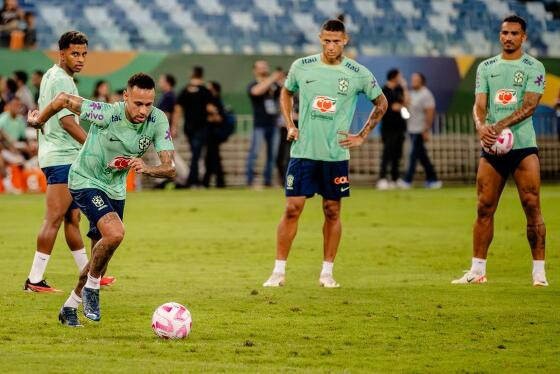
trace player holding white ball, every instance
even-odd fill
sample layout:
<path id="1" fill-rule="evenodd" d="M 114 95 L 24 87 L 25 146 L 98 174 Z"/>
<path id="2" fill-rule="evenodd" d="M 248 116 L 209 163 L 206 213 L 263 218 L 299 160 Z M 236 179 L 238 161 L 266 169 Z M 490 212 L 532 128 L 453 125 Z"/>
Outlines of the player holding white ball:
<path id="1" fill-rule="evenodd" d="M 472 266 L 464 276 L 451 282 L 455 284 L 486 283 L 486 260 L 489 246 L 493 237 L 493 220 L 499 199 L 509 174 L 513 176 L 527 220 L 527 236 L 533 256 L 533 286 L 548 286 L 544 267 L 546 230 L 540 207 L 540 167 L 535 133 L 531 117 L 537 106 L 544 91 L 545 81 L 545 70 L 543 64 L 523 51 L 522 45 L 526 38 L 526 21 L 517 16 L 509 16 L 503 20 L 500 33 L 500 42 L 503 49 L 501 54 L 480 63 L 477 71 L 475 97 L 473 116 L 483 147 L 477 175 L 478 214 L 473 228 L 473 249 Z M 513 136 L 512 150 L 505 152 L 507 148 L 495 143 L 505 129 L 510 129 Z"/>

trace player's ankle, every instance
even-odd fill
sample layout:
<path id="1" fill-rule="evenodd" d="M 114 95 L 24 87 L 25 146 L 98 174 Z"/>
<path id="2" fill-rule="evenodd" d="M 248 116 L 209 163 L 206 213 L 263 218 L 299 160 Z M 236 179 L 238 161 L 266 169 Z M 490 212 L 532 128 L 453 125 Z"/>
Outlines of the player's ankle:
<path id="1" fill-rule="evenodd" d="M 486 273 L 486 264 L 487 260 L 482 258 L 472 257 L 472 263 L 471 267 L 470 272 L 480 275 L 485 275 Z"/>
<path id="2" fill-rule="evenodd" d="M 545 273 L 545 260 L 533 260 L 533 267 L 532 274 L 534 275 L 540 273 Z"/>
<path id="3" fill-rule="evenodd" d="M 323 261 L 322 270 L 320 275 L 321 277 L 326 276 L 332 276 L 333 272 L 334 262 L 327 261 Z"/>
<path id="4" fill-rule="evenodd" d="M 84 287 L 92 289 L 100 289 L 100 283 L 101 277 L 99 277 L 97 278 L 88 273 L 87 277 L 87 281 Z"/>
<path id="5" fill-rule="evenodd" d="M 285 272 L 286 264 L 287 260 L 277 260 L 279 259 L 275 260 L 275 267 L 274 265 L 273 273 L 281 274 L 285 274 Z"/>

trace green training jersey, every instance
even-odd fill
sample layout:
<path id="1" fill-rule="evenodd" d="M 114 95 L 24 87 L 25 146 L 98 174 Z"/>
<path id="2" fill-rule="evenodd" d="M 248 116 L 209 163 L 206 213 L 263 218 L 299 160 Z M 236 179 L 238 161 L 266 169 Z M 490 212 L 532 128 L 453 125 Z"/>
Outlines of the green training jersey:
<path id="1" fill-rule="evenodd" d="M 137 124 L 130 122 L 125 115 L 125 102 L 119 102 L 112 104 L 84 100 L 81 109 L 80 119 L 88 121 L 92 124 L 86 141 L 77 158 L 71 167 L 68 182 L 69 188 L 74 190 L 88 188 L 95 188 L 104 191 L 111 199 L 122 200 L 126 198 L 126 178 L 129 169 L 119 169 L 111 166 L 113 159 L 121 157 L 141 157 L 153 142 L 156 151 L 174 150 L 167 117 L 161 110 L 154 108 L 145 122 Z"/>
<path id="2" fill-rule="evenodd" d="M 53 166 L 72 164 L 76 158 L 81 147 L 80 143 L 70 136 L 68 132 L 61 127 L 59 120 L 66 116 L 74 116 L 77 123 L 79 123 L 77 117 L 67 109 L 63 109 L 49 119 L 45 124 L 42 131 L 38 131 L 38 142 L 39 146 L 38 157 L 40 167 L 43 168 Z M 72 77 L 65 72 L 62 68 L 55 64 L 43 76 L 40 87 L 40 94 L 38 102 L 39 110 L 43 110 L 60 92 L 64 92 L 78 96 L 78 91 Z"/>
<path id="3" fill-rule="evenodd" d="M 372 73 L 366 68 L 350 58 L 344 57 L 341 63 L 337 65 L 329 65 L 321 62 L 321 55 L 317 54 L 298 59 L 292 65 L 285 83 L 286 89 L 292 92 L 299 91 L 299 135 L 298 140 L 293 142 L 291 148 L 291 157 L 327 161 L 349 160 L 349 150 L 341 147 L 338 143 L 340 137 L 336 132 L 349 130 L 353 119 L 359 93 L 364 93 L 369 100 L 373 100 L 380 95 L 382 91 Z"/>
<path id="4" fill-rule="evenodd" d="M 0 115 L 0 128 L 11 140 L 16 141 L 25 140 L 26 138 L 25 129 L 26 131 L 26 123 L 22 116 L 18 114 L 14 119 L 9 112 L 5 112 Z"/>
<path id="5" fill-rule="evenodd" d="M 521 108 L 525 92 L 543 93 L 545 85 L 545 70 L 543 64 L 528 54 L 523 54 L 519 60 L 503 60 L 501 54 L 480 63 L 477 70 L 475 93 L 488 93 L 488 107 L 487 122 L 493 124 L 509 116 L 515 111 Z M 532 116 L 510 127 L 514 136 L 514 149 L 537 147 L 535 132 L 533 127 Z"/>

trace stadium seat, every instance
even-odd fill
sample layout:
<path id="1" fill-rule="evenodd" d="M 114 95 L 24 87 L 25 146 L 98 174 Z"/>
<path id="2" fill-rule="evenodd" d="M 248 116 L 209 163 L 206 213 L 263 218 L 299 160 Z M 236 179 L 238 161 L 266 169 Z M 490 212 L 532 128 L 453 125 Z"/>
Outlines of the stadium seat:
<path id="1" fill-rule="evenodd" d="M 542 2 L 524 2 L 512 0 L 447 0 L 239 0 L 234 2 L 218 0 L 78 0 L 72 2 L 61 0 L 23 0 L 22 7 L 36 11 L 39 43 L 41 48 L 54 48 L 59 35 L 72 27 L 87 31 L 94 49 L 129 49 L 182 50 L 201 53 L 246 53 L 251 50 L 273 53 L 305 53 L 316 49 L 316 34 L 321 23 L 327 18 L 343 14 L 354 45 L 363 54 L 412 53 L 403 50 L 403 46 L 411 45 L 415 52 L 444 55 L 452 55 L 458 52 L 483 56 L 494 51 L 500 19 L 507 14 L 514 12 L 526 18 L 530 24 L 529 47 L 533 53 L 559 55 L 560 20 L 554 18 Z M 401 40 L 403 34 L 407 36 L 406 41 Z"/>

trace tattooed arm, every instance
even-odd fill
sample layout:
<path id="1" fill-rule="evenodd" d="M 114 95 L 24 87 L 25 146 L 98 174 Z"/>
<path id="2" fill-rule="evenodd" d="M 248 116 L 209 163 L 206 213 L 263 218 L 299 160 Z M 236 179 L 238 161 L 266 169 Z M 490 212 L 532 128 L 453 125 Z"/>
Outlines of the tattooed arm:
<path id="1" fill-rule="evenodd" d="M 368 119 L 359 133 L 354 135 L 343 131 L 339 131 L 338 133 L 346 136 L 345 138 L 340 140 L 339 143 L 343 148 L 350 148 L 360 146 L 367 138 L 369 134 L 376 126 L 381 120 L 387 109 L 388 105 L 387 100 L 383 94 L 381 94 L 372 101 L 374 107 L 370 113 Z"/>
<path id="2" fill-rule="evenodd" d="M 141 158 L 132 158 L 129 164 L 129 167 L 139 173 L 149 176 L 159 178 L 174 178 L 176 175 L 174 160 L 174 151 L 159 151 L 158 154 L 161 163 L 157 166 L 149 166 L 145 164 Z"/>
<path id="3" fill-rule="evenodd" d="M 496 131 L 498 134 L 504 129 L 513 125 L 517 124 L 527 118 L 531 116 L 534 112 L 539 102 L 542 95 L 538 93 L 532 92 L 525 92 L 523 100 L 522 107 L 517 110 L 507 117 L 501 120 L 496 123 Z"/>
<path id="4" fill-rule="evenodd" d="M 28 122 L 29 126 L 40 129 L 48 119 L 63 109 L 67 109 L 79 116 L 81 112 L 81 107 L 84 99 L 82 97 L 73 95 L 63 92 L 61 92 L 56 96 L 54 100 L 47 105 L 40 113 L 37 109 L 28 113 Z"/>

